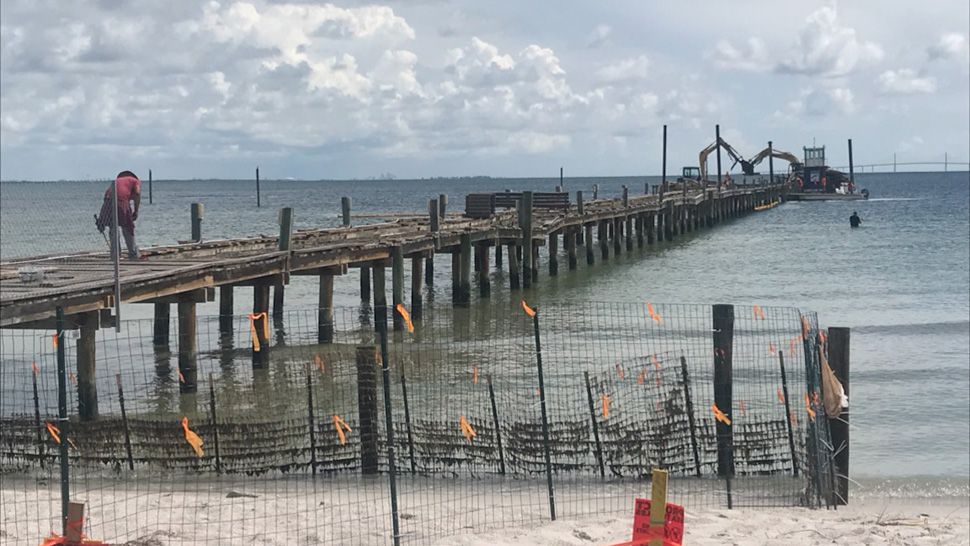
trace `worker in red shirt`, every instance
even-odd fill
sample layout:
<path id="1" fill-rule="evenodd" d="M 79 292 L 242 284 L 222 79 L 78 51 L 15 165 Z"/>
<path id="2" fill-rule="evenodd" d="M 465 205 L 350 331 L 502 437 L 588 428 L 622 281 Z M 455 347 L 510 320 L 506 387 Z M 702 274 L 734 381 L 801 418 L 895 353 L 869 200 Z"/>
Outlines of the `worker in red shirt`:
<path id="1" fill-rule="evenodd" d="M 139 251 L 135 240 L 134 223 L 137 219 L 140 207 L 140 181 L 134 173 L 126 170 L 118 174 L 114 183 L 117 187 L 117 207 L 118 223 L 126 245 L 129 259 L 135 260 L 139 259 Z M 96 221 L 97 228 L 103 234 L 105 227 L 112 228 L 113 221 L 112 201 L 113 197 L 112 187 L 110 184 L 105 193 L 103 204 Z M 111 229 L 111 239 L 115 240 L 115 234 Z M 134 202 L 134 211 L 129 205 Z M 112 257 L 114 252 L 120 249 L 112 249 Z"/>

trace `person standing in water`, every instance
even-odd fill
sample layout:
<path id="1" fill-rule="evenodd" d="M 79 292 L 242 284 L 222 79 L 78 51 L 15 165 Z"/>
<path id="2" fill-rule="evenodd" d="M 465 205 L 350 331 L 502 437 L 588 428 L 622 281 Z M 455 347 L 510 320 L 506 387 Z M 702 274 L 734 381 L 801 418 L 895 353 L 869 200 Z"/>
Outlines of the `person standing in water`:
<path id="1" fill-rule="evenodd" d="M 850 227 L 855 228 L 859 227 L 860 226 L 862 221 L 860 217 L 858 215 L 856 211 L 854 211 L 850 217 Z"/>
<path id="2" fill-rule="evenodd" d="M 134 230 L 140 207 L 140 181 L 134 173 L 126 170 L 119 173 L 114 183 L 117 187 L 117 209 L 118 223 L 126 245 L 129 259 L 135 260 L 139 259 L 139 250 L 136 243 Z M 113 196 L 110 184 L 105 193 L 103 204 L 96 221 L 96 225 L 99 231 L 103 233 L 106 227 L 112 228 L 113 222 L 113 213 L 112 206 Z M 130 207 L 130 202 L 134 202 L 134 210 Z M 113 253 L 121 249 L 113 249 Z M 115 240 L 113 233 L 111 239 Z"/>

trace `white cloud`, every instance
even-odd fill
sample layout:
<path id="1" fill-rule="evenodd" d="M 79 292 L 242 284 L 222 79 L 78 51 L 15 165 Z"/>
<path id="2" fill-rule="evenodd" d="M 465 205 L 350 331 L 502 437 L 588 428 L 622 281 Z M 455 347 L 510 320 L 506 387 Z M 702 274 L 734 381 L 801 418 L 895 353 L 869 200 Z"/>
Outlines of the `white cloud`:
<path id="1" fill-rule="evenodd" d="M 937 43 L 926 49 L 930 60 L 954 58 L 967 53 L 968 49 L 968 42 L 965 35 L 958 33 L 951 32 L 942 34 Z"/>
<path id="2" fill-rule="evenodd" d="M 836 6 L 824 6 L 813 12 L 806 18 L 791 46 L 778 48 L 767 45 L 758 37 L 749 37 L 745 46 L 739 47 L 726 40 L 720 40 L 706 56 L 720 69 L 759 72 L 773 71 L 780 73 L 830 77 L 845 76 L 862 67 L 882 59 L 884 55 L 882 48 L 876 42 L 861 40 L 854 28 L 844 26 L 839 22 Z"/>
<path id="3" fill-rule="evenodd" d="M 747 49 L 739 48 L 725 40 L 720 40 L 716 45 L 714 50 L 707 55 L 715 64 L 719 68 L 723 69 L 761 72 L 769 70 L 771 66 L 768 60 L 767 50 L 763 40 L 757 37 L 750 37 L 747 41 Z"/>
<path id="4" fill-rule="evenodd" d="M 807 117 L 820 118 L 825 118 L 848 114 L 855 112 L 854 94 L 851 89 L 843 87 L 824 87 L 804 90 L 795 98 L 789 101 L 784 109 L 775 112 L 775 117 L 783 119 L 795 120 Z"/>
<path id="5" fill-rule="evenodd" d="M 911 94 L 933 94 L 937 89 L 936 78 L 918 74 L 915 70 L 907 68 L 897 70 L 888 70 L 879 75 L 877 80 L 880 90 L 885 93 L 906 95 Z"/>
<path id="6" fill-rule="evenodd" d="M 586 38 L 586 47 L 591 48 L 596 48 L 601 47 L 607 44 L 609 38 L 612 33 L 612 27 L 605 24 L 598 24 Z"/>
<path id="7" fill-rule="evenodd" d="M 644 54 L 637 57 L 625 59 L 608 64 L 600 68 L 596 72 L 596 76 L 600 81 L 609 82 L 619 82 L 646 79 L 649 65 L 649 60 Z"/>

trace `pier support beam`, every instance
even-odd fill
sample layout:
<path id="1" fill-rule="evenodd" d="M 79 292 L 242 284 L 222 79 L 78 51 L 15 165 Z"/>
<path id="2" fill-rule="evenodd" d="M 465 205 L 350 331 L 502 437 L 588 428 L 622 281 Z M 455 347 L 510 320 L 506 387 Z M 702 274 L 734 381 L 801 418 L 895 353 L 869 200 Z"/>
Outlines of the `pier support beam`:
<path id="1" fill-rule="evenodd" d="M 170 305 L 167 303 L 154 303 L 154 310 L 153 335 L 153 344 L 157 346 L 168 346 L 170 339 Z"/>
<path id="2" fill-rule="evenodd" d="M 423 313 L 422 282 L 424 259 L 420 256 L 413 256 L 411 259 L 411 307 L 410 312 L 412 317 L 416 320 L 421 319 Z"/>
<path id="3" fill-rule="evenodd" d="M 461 271 L 461 264 L 460 249 L 454 247 L 451 251 L 451 266 L 452 288 L 452 304 L 457 306 L 460 299 L 461 283 L 460 277 Z"/>
<path id="4" fill-rule="evenodd" d="M 496 271 L 501 271 L 503 266 L 503 257 L 502 246 L 498 240 L 496 240 L 495 245 L 495 267 Z"/>
<path id="5" fill-rule="evenodd" d="M 370 268 L 367 266 L 360 266 L 360 296 L 362 302 L 369 302 L 371 298 L 370 289 L 371 291 L 371 276 Z"/>
<path id="6" fill-rule="evenodd" d="M 533 270 L 535 265 L 532 239 L 533 215 L 533 194 L 530 190 L 522 193 L 519 213 L 522 242 L 522 279 L 524 288 L 529 288 L 533 282 Z"/>
<path id="7" fill-rule="evenodd" d="M 365 475 L 378 474 L 379 451 L 378 388 L 377 371 L 379 367 L 376 347 L 372 345 L 365 345 L 356 347 L 356 361 L 358 400 L 358 427 L 360 439 L 361 473 Z M 375 279 L 377 278 L 375 269 Z"/>
<path id="8" fill-rule="evenodd" d="M 485 298 L 490 296 L 491 289 L 489 273 L 490 273 L 489 254 L 489 245 L 488 241 L 483 241 L 476 244 L 475 251 L 478 257 L 477 260 L 480 266 L 477 276 L 480 297 Z"/>
<path id="9" fill-rule="evenodd" d="M 830 419 L 831 440 L 835 449 L 836 483 L 834 504 L 843 505 L 848 503 L 849 457 L 849 408 L 843 408 L 838 419 Z M 850 352 L 850 328 L 830 327 L 828 331 L 828 352 L 830 365 L 836 377 L 842 385 L 846 397 L 850 396 L 849 388 Z"/>
<path id="10" fill-rule="evenodd" d="M 372 262 L 373 292 L 374 306 L 375 328 L 376 332 L 386 332 L 386 327 L 388 311 L 386 296 L 386 275 L 385 264 L 382 262 Z"/>
<path id="11" fill-rule="evenodd" d="M 583 226 L 584 234 L 584 241 L 586 260 L 587 265 L 593 265 L 595 262 L 595 256 L 593 236 L 593 223 L 588 223 Z"/>
<path id="12" fill-rule="evenodd" d="M 234 325 L 233 326 L 234 314 L 234 307 L 233 286 L 229 285 L 225 285 L 219 287 L 219 326 L 220 334 L 224 337 L 233 335 Z"/>
<path id="13" fill-rule="evenodd" d="M 515 290 L 520 288 L 520 273 L 517 244 L 509 243 L 507 247 L 509 274 L 509 281 L 510 289 Z"/>
<path id="14" fill-rule="evenodd" d="M 609 256 L 609 243 L 608 238 L 609 222 L 606 220 L 602 220 L 598 223 L 597 236 L 601 251 L 601 256 L 605 261 Z"/>
<path id="15" fill-rule="evenodd" d="M 626 249 L 628 252 L 633 250 L 634 245 L 633 222 L 633 215 L 627 215 L 625 219 L 625 228 L 624 226 L 625 233 Z"/>
<path id="16" fill-rule="evenodd" d="M 265 334 L 268 317 L 270 293 L 270 284 L 266 283 L 256 283 L 253 288 L 253 314 L 259 316 L 259 318 L 251 318 L 253 328 L 255 331 L 259 344 L 260 350 L 256 351 L 254 346 L 252 356 L 252 364 L 254 369 L 262 369 L 269 363 L 269 338 Z M 180 345 L 180 368 L 181 366 L 181 343 Z"/>
<path id="17" fill-rule="evenodd" d="M 471 282 L 472 256 L 471 240 L 469 234 L 462 234 L 460 237 L 459 260 L 459 291 L 456 306 L 463 307 L 468 307 L 470 304 Z"/>
<path id="18" fill-rule="evenodd" d="M 558 263 L 558 246 L 559 232 L 551 232 L 548 237 L 549 265 L 549 276 L 556 276 L 558 273 L 559 264 Z"/>
<path id="19" fill-rule="evenodd" d="M 178 366 L 180 377 L 180 393 L 194 393 L 197 389 L 197 364 L 196 303 L 194 299 L 180 296 L 177 306 L 179 330 L 178 335 Z"/>
<path id="20" fill-rule="evenodd" d="M 568 269 L 574 271 L 577 267 L 577 254 L 576 250 L 577 240 L 577 230 L 574 228 L 569 228 L 564 233 L 564 244 L 566 248 Z"/>
<path id="21" fill-rule="evenodd" d="M 655 215 L 652 213 L 647 213 L 644 217 L 646 236 L 646 241 L 648 245 L 652 245 L 656 243 L 655 234 Z"/>
<path id="22" fill-rule="evenodd" d="M 328 272 L 319 274 L 318 318 L 318 343 L 323 344 L 333 343 L 334 336 L 333 297 L 333 275 Z"/>
<path id="23" fill-rule="evenodd" d="M 644 227 L 645 215 L 641 213 L 635 216 L 635 224 L 637 244 L 638 248 L 642 248 L 645 242 L 644 233 Z"/>
<path id="24" fill-rule="evenodd" d="M 398 313 L 393 311 L 399 304 L 403 305 L 404 301 L 404 259 L 402 250 L 400 246 L 395 246 L 390 249 L 392 278 L 392 307 L 391 314 L 393 318 L 392 321 L 394 331 L 401 331 L 404 327 L 403 317 Z"/>
<path id="25" fill-rule="evenodd" d="M 98 418 L 98 398 L 96 376 L 96 334 L 99 324 L 97 311 L 79 314 L 75 319 L 80 328 L 80 336 L 76 345 L 77 353 L 77 373 L 78 415 L 82 421 L 90 421 Z"/>

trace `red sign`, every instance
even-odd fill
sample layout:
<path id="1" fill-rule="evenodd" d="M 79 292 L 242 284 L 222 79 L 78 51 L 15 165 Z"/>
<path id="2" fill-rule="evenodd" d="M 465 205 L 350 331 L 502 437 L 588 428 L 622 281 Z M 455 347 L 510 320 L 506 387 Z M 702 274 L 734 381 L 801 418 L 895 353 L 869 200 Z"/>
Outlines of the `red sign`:
<path id="1" fill-rule="evenodd" d="M 655 538 L 664 538 L 664 544 L 681 545 L 684 533 L 684 507 L 668 502 L 665 507 L 664 525 L 662 529 L 650 528 L 650 512 L 651 500 L 637 498 L 635 506 L 633 537 L 633 542 L 643 541 Z"/>

